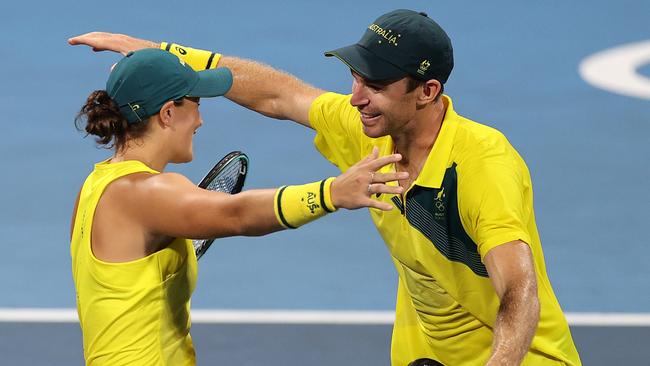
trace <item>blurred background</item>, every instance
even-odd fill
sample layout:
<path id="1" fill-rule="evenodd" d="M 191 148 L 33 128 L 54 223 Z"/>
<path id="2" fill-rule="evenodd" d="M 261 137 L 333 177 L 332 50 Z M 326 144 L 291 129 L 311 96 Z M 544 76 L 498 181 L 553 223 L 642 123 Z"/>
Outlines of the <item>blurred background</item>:
<path id="1" fill-rule="evenodd" d="M 75 301 L 69 258 L 69 223 L 75 196 L 94 163 L 112 155 L 74 128 L 74 117 L 92 90 L 103 89 L 110 68 L 121 56 L 67 45 L 67 38 L 94 30 L 124 33 L 157 41 L 168 41 L 261 61 L 289 72 L 320 88 L 347 93 L 352 80 L 344 63 L 324 57 L 322 52 L 358 41 L 366 26 L 382 13 L 399 7 L 425 11 L 447 31 L 454 45 L 456 66 L 445 88 L 459 114 L 501 130 L 526 160 L 533 178 L 537 219 L 551 281 L 563 309 L 570 313 L 612 313 L 647 314 L 650 308 L 650 258 L 647 235 L 650 205 L 650 29 L 647 22 L 650 5 L 646 0 L 521 2 L 512 0 L 443 2 L 407 0 L 395 3 L 364 0 L 315 3 L 301 1 L 187 2 L 118 0 L 110 2 L 4 2 L 0 5 L 1 111 L 0 155 L 5 163 L 0 184 L 0 308 L 74 309 Z M 200 263 L 199 282 L 192 303 L 194 309 L 392 311 L 398 278 L 386 249 L 364 210 L 334 214 L 300 229 L 257 238 L 231 238 L 218 240 Z M 197 182 L 220 157 L 232 150 L 246 151 L 252 161 L 246 189 L 312 181 L 339 173 L 313 149 L 313 131 L 290 122 L 271 120 L 223 99 L 202 101 L 203 126 L 195 137 L 195 160 L 189 164 L 168 167 Z M 0 326 L 5 334 L 25 332 L 26 339 L 47 339 L 60 331 L 39 325 L 24 326 L 10 319 Z M 373 333 L 386 365 L 390 328 Z M 73 340 L 62 352 L 81 351 L 77 325 L 65 324 Z"/>

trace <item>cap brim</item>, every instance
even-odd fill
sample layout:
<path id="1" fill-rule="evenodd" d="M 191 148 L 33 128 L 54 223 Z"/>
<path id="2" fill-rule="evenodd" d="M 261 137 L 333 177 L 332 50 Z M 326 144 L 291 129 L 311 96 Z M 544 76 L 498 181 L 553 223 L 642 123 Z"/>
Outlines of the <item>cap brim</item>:
<path id="1" fill-rule="evenodd" d="M 407 75 L 407 72 L 380 58 L 358 44 L 354 44 L 331 51 L 325 52 L 325 56 L 329 57 L 333 56 L 339 59 L 354 71 L 369 80 L 387 80 L 398 79 Z"/>
<path id="2" fill-rule="evenodd" d="M 216 97 L 225 95 L 231 88 L 233 80 L 231 71 L 227 68 L 218 68 L 214 69 L 204 70 L 198 72 L 199 78 L 194 87 L 188 92 L 187 96 L 194 97 Z"/>

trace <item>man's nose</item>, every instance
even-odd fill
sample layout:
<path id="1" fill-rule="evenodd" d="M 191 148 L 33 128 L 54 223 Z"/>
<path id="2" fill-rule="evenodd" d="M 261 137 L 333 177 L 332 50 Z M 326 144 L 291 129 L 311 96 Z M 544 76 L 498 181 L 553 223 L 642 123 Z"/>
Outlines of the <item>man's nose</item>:
<path id="1" fill-rule="evenodd" d="M 350 102 L 352 106 L 359 107 L 368 104 L 368 100 L 365 86 L 360 83 L 356 80 L 354 80 L 352 86 L 352 96 Z"/>

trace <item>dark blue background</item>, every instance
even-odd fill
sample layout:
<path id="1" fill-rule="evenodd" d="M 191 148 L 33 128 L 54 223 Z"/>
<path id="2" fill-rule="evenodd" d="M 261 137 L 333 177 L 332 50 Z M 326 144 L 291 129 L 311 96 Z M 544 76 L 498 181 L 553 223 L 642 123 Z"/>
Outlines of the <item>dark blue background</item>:
<path id="1" fill-rule="evenodd" d="M 650 101 L 615 95 L 588 85 L 577 75 L 579 62 L 592 53 L 623 44 L 650 39 L 650 2 L 643 0 L 604 1 L 464 1 L 444 2 L 401 0 L 398 6 L 426 11 L 447 30 L 455 45 L 456 66 L 446 88 L 460 114 L 502 130 L 527 161 L 534 180 L 537 218 L 551 280 L 565 311 L 646 312 L 650 307 L 650 259 L 647 232 L 650 203 Z M 352 81 L 344 64 L 323 57 L 321 52 L 355 42 L 374 18 L 396 6 L 390 2 L 336 0 L 325 2 L 286 1 L 186 2 L 117 0 L 109 2 L 3 2 L 0 6 L 0 81 L 0 107 L 3 116 L 0 149 L 4 167 L 0 184 L 0 290 L 0 307 L 75 307 L 69 256 L 69 223 L 74 197 L 93 164 L 111 153 L 94 147 L 92 139 L 75 130 L 72 120 L 90 91 L 103 88 L 110 65 L 120 58 L 114 54 L 95 54 L 87 48 L 67 46 L 67 37 L 94 30 L 121 32 L 158 41 L 169 41 L 259 60 L 290 72 L 322 88 L 347 93 Z M 220 239 L 200 263 L 200 281 L 192 304 L 197 308 L 377 309 L 393 309 L 397 277 L 384 245 L 365 212 L 341 212 L 297 230 L 259 238 Z M 195 162 L 171 168 L 197 181 L 216 160 L 232 149 L 247 151 L 252 161 L 248 189 L 315 180 L 337 172 L 312 147 L 313 132 L 292 123 L 267 119 L 224 100 L 204 100 L 202 110 L 205 123 L 195 138 Z M 640 71 L 648 75 L 648 65 Z"/>

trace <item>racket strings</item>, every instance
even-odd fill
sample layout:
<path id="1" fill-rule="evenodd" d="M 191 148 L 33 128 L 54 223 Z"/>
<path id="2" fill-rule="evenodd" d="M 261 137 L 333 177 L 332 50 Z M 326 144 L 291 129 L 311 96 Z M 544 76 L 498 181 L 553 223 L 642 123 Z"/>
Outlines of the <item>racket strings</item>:
<path id="1" fill-rule="evenodd" d="M 222 171 L 220 171 L 208 185 L 206 188 L 207 190 L 224 192 L 229 193 L 233 192 L 238 181 L 238 177 L 242 168 L 242 164 L 241 160 L 237 159 L 228 164 Z"/>
<path id="2" fill-rule="evenodd" d="M 205 177 L 199 186 L 211 191 L 217 191 L 232 194 L 239 193 L 242 189 L 247 171 L 247 157 L 243 154 L 239 152 L 233 152 L 222 159 L 222 161 L 213 169 L 217 172 L 210 178 Z M 192 241 L 194 246 L 197 259 L 201 257 L 210 246 L 215 239 L 200 239 Z M 221 163 L 226 162 L 225 165 Z"/>

